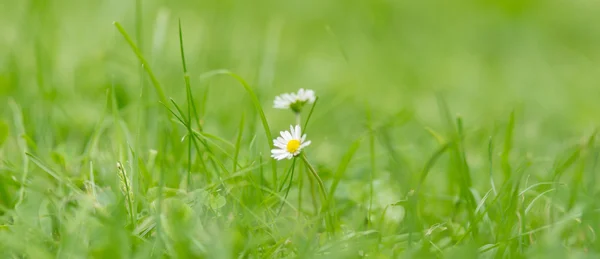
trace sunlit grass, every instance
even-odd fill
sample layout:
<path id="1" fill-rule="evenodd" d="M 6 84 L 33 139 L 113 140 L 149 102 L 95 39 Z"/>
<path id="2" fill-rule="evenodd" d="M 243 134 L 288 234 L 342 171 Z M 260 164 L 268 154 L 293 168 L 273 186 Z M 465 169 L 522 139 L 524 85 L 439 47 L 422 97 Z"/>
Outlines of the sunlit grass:
<path id="1" fill-rule="evenodd" d="M 49 1 L 0 1 L 0 254 L 0 258 L 455 258 L 597 258 L 600 253 L 597 169 L 599 150 L 596 127 L 600 124 L 597 79 L 600 62 L 600 31 L 594 29 L 600 5 L 594 2 L 488 1 L 419 1 L 288 1 L 180 1 L 80 2 L 69 0 Z M 275 137 L 297 124 L 312 142 L 293 157 L 277 161 L 271 157 Z M 276 95 L 314 88 L 317 97 L 314 101 L 300 100 L 288 110 L 273 108 Z"/>

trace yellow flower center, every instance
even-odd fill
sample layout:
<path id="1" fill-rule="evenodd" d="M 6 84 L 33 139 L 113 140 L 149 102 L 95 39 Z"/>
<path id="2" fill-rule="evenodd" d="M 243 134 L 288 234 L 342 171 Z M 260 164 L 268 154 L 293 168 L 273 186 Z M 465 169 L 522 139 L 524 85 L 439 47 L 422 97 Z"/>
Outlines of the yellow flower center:
<path id="1" fill-rule="evenodd" d="M 287 144 L 286 148 L 289 153 L 293 153 L 297 152 L 300 147 L 301 144 L 299 140 L 293 139 L 287 143 Z"/>

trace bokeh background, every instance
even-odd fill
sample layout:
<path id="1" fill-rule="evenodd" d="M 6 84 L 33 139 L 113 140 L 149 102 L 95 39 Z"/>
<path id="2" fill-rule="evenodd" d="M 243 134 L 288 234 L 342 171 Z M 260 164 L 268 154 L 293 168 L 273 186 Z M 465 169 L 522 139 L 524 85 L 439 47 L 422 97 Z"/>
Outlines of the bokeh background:
<path id="1" fill-rule="evenodd" d="M 136 103 L 149 109 L 143 127 L 155 128 L 158 120 L 151 118 L 163 108 L 132 51 L 112 24 L 114 20 L 120 22 L 142 49 L 168 96 L 179 102 L 185 102 L 185 91 L 178 42 L 177 22 L 182 22 L 189 74 L 198 101 L 206 97 L 204 113 L 208 131 L 233 140 L 242 113 L 251 112 L 251 105 L 242 88 L 229 78 L 219 77 L 203 80 L 203 74 L 216 69 L 228 69 L 240 75 L 255 88 L 275 132 L 290 124 L 289 114 L 269 108 L 274 95 L 302 88 L 315 89 L 321 98 L 313 123 L 318 130 L 312 135 L 323 163 L 330 156 L 336 156 L 365 130 L 366 110 L 371 110 L 375 120 L 384 121 L 401 113 L 410 122 L 394 136 L 402 142 L 394 144 L 411 156 L 418 157 L 428 154 L 435 143 L 424 128 L 442 129 L 445 123 L 438 103 L 441 98 L 447 103 L 452 116 L 462 115 L 466 128 L 474 132 L 473 144 L 484 151 L 487 147 L 487 138 L 496 134 L 508 120 L 510 112 L 515 111 L 517 147 L 523 153 L 532 152 L 542 160 L 551 158 L 561 149 L 588 134 L 598 125 L 600 55 L 599 2 L 595 1 L 382 1 L 60 1 L 2 1 L 0 11 L 0 92 L 3 119 L 11 120 L 7 100 L 12 99 L 24 109 L 29 132 L 47 148 L 73 141 L 80 146 L 104 115 L 107 91 L 114 86 L 119 106 L 132 126 L 139 122 Z M 250 133 L 260 129 L 260 124 L 253 123 Z M 257 120 L 254 112 L 249 120 Z"/>
<path id="2" fill-rule="evenodd" d="M 255 90 L 263 106 L 274 134 L 294 121 L 288 112 L 270 108 L 274 96 L 301 88 L 314 89 L 320 98 L 308 130 L 312 141 L 311 156 L 326 179 L 330 179 L 335 167 L 352 142 L 364 135 L 370 124 L 385 125 L 377 139 L 377 206 L 381 208 L 400 199 L 414 188 L 415 175 L 439 145 L 427 129 L 440 133 L 448 130 L 442 103 L 446 103 L 450 117 L 461 116 L 466 132 L 465 145 L 475 184 L 481 193 L 489 188 L 487 157 L 490 136 L 500 147 L 511 112 L 515 113 L 514 159 L 529 158 L 532 162 L 531 178 L 547 177 L 556 157 L 565 157 L 563 151 L 590 135 L 600 122 L 600 1 L 522 0 L 464 0 L 454 1 L 432 0 L 417 1 L 389 0 L 356 1 L 336 0 L 270 1 L 266 0 L 172 1 L 146 0 L 137 1 L 19 0 L 0 0 L 0 118 L 12 133 L 0 155 L 0 159 L 15 165 L 22 155 L 16 152 L 18 125 L 14 107 L 22 108 L 24 130 L 35 145 L 36 155 L 66 166 L 74 178 L 80 175 L 79 157 L 99 123 L 106 117 L 107 93 L 114 89 L 120 114 L 133 133 L 131 145 L 137 150 L 159 149 L 159 135 L 168 123 L 164 110 L 135 55 L 114 26 L 113 21 L 120 22 L 140 47 L 169 97 L 180 103 L 185 103 L 185 89 L 179 49 L 178 20 L 182 24 L 187 63 L 193 92 L 202 109 L 205 130 L 233 142 L 243 113 L 248 124 L 244 140 L 257 153 L 268 151 L 260 122 L 245 91 L 231 78 L 205 75 L 215 69 L 228 69 L 243 77 Z M 361 149 L 340 186 L 339 195 L 364 204 L 370 165 L 368 149 Z M 113 156 L 121 143 L 111 145 L 114 135 L 100 136 L 98 164 L 100 179 L 112 178 Z M 438 177 L 427 182 L 433 194 L 448 191 L 445 177 Z M 7 207 L 17 187 L 7 185 L 3 201 Z M 176 173 L 167 178 L 167 186 L 175 186 L 181 181 Z M 432 172 L 442 176 L 445 167 L 441 166 Z M 8 172 L 0 180 L 11 182 Z"/>
<path id="3" fill-rule="evenodd" d="M 342 124 L 353 127 L 357 112 L 368 103 L 377 111 L 388 112 L 408 108 L 421 120 L 428 123 L 439 121 L 435 95 L 443 95 L 453 112 L 462 114 L 470 124 L 489 124 L 516 108 L 520 111 L 532 137 L 539 134 L 563 138 L 597 123 L 599 87 L 597 82 L 600 34 L 597 15 L 600 3 L 593 1 L 331 1 L 142 1 L 140 17 L 136 17 L 135 1 L 2 1 L 0 28 L 0 91 L 4 103 L 9 97 L 33 110 L 48 99 L 58 105 L 46 115 L 70 117 L 64 122 L 83 126 L 90 125 L 98 118 L 106 88 L 115 84 L 124 107 L 140 97 L 139 68 L 132 52 L 111 23 L 120 21 L 134 38 L 141 37 L 141 46 L 170 96 L 177 98 L 184 94 L 178 45 L 177 19 L 182 21 L 190 73 L 194 87 L 200 89 L 207 86 L 198 80 L 203 72 L 224 68 L 238 73 L 257 88 L 266 105 L 275 94 L 303 87 L 315 89 L 322 97 L 320 114 Z M 242 91 L 231 86 L 228 80 L 212 81 L 207 113 L 229 126 Z M 142 20 L 140 34 L 136 33 L 136 19 Z"/>

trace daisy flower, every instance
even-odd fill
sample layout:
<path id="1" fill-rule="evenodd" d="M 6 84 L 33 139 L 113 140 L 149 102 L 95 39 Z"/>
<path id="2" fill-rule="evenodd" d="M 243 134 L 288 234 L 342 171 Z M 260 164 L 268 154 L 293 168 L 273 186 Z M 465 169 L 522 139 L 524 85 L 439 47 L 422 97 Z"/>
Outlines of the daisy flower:
<path id="1" fill-rule="evenodd" d="M 271 157 L 277 160 L 290 159 L 293 157 L 297 156 L 301 153 L 302 149 L 306 147 L 312 143 L 306 140 L 306 134 L 302 135 L 300 125 L 290 126 L 290 131 L 284 131 L 280 132 L 281 136 L 273 140 L 274 144 L 276 148 L 271 150 Z"/>
<path id="2" fill-rule="evenodd" d="M 306 103 L 314 103 L 316 99 L 315 92 L 312 90 L 306 90 L 302 88 L 296 93 L 287 93 L 277 96 L 274 101 L 274 108 L 281 109 L 291 109 L 298 114 Z"/>
<path id="3" fill-rule="evenodd" d="M 297 99 L 302 102 L 313 103 L 316 99 L 315 93 L 314 91 L 309 89 L 307 90 L 306 90 L 302 88 L 300 89 L 299 89 L 296 95 Z"/>

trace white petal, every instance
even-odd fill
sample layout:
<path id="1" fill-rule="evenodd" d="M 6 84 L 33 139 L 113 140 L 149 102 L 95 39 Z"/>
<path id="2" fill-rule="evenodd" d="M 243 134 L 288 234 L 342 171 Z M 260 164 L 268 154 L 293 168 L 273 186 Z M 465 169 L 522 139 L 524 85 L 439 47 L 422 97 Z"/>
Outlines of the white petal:
<path id="1" fill-rule="evenodd" d="M 286 158 L 286 155 L 278 155 L 276 156 L 271 156 L 275 159 L 278 160 L 282 160 Z"/>
<path id="2" fill-rule="evenodd" d="M 294 101 L 298 98 L 293 94 L 284 94 L 284 98 L 291 103 L 296 102 Z"/>
<path id="3" fill-rule="evenodd" d="M 271 152 L 274 153 L 278 153 L 287 152 L 286 149 L 282 148 L 275 148 L 271 149 Z"/>
<path id="4" fill-rule="evenodd" d="M 285 109 L 289 108 L 290 102 L 287 100 L 286 100 L 280 96 L 277 96 L 274 101 L 274 108 Z"/>
<path id="5" fill-rule="evenodd" d="M 286 141 L 287 142 L 288 142 L 293 139 L 293 136 L 289 133 L 291 132 L 285 131 L 284 134 L 285 134 L 284 138 Z"/>
<path id="6" fill-rule="evenodd" d="M 287 141 L 284 141 L 286 140 L 282 137 L 278 137 L 277 142 L 280 144 L 285 146 L 286 144 L 287 146 Z"/>
<path id="7" fill-rule="evenodd" d="M 273 141 L 273 145 L 275 145 L 276 146 L 281 144 L 280 140 L 279 142 L 278 139 L 274 139 Z"/>
<path id="8" fill-rule="evenodd" d="M 295 94 L 291 93 L 286 93 L 275 97 L 274 104 L 273 108 L 284 109 L 289 109 L 290 105 L 295 102 L 297 98 Z"/>
<path id="9" fill-rule="evenodd" d="M 289 152 L 285 151 L 287 150 L 279 149 L 272 149 L 271 152 L 272 156 L 280 156 L 288 154 Z"/>
<path id="10" fill-rule="evenodd" d="M 283 140 L 283 142 L 287 142 L 286 137 L 286 132 L 284 131 L 280 131 L 280 135 Z"/>
<path id="11" fill-rule="evenodd" d="M 309 141 L 307 141 L 303 143 L 300 145 L 300 149 L 301 149 L 311 144 L 311 143 L 310 139 Z"/>
<path id="12" fill-rule="evenodd" d="M 286 154 L 281 154 L 274 157 L 274 158 L 278 160 L 282 160 L 288 158 L 288 153 L 284 153 Z"/>
<path id="13" fill-rule="evenodd" d="M 307 90 L 306 95 L 306 100 L 310 102 L 311 103 L 313 103 L 314 102 L 316 98 L 315 93 L 313 90 Z"/>
<path id="14" fill-rule="evenodd" d="M 304 142 L 306 139 L 306 134 L 304 134 L 301 138 L 301 142 Z"/>
<path id="15" fill-rule="evenodd" d="M 301 134 L 301 129 L 299 125 L 296 125 L 295 127 L 296 131 L 295 132 L 296 134 L 294 136 L 295 139 L 300 140 Z"/>

